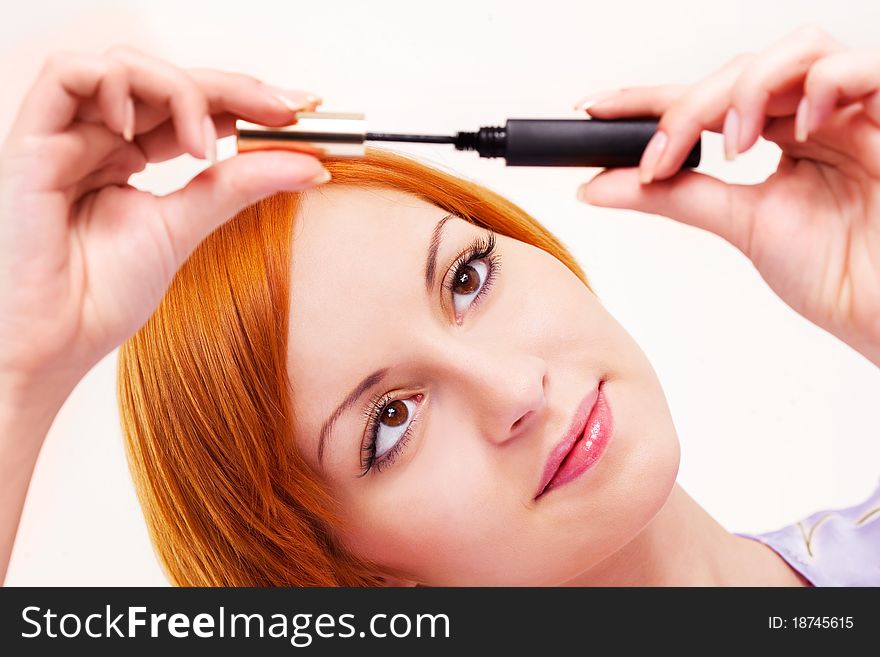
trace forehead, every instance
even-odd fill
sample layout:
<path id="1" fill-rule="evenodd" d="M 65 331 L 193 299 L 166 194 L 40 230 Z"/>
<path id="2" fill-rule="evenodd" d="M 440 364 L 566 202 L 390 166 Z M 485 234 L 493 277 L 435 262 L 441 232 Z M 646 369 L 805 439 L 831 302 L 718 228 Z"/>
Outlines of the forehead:
<path id="1" fill-rule="evenodd" d="M 393 190 L 338 186 L 305 193 L 294 221 L 291 249 L 291 278 L 290 285 L 292 324 L 298 327 L 300 337 L 309 335 L 308 328 L 316 325 L 319 318 L 344 318 L 343 309 L 360 311 L 370 305 L 376 285 L 387 291 L 405 292 L 411 289 L 424 265 L 425 250 L 434 226 L 447 212 L 414 196 Z M 407 273 L 406 280 L 397 280 L 401 273 Z"/>
<path id="2" fill-rule="evenodd" d="M 288 368 L 299 429 L 312 435 L 346 393 L 367 373 L 401 359 L 395 352 L 408 332 L 429 312 L 424 290 L 425 254 L 435 224 L 449 212 L 415 197 L 395 190 L 359 188 L 339 185 L 305 193 L 294 222 L 291 263 Z M 469 224 L 456 218 L 446 222 L 444 232 L 457 232 Z M 314 452 L 318 436 L 310 435 L 305 452 Z"/>
<path id="3" fill-rule="evenodd" d="M 395 190 L 380 188 L 371 189 L 346 185 L 335 185 L 324 188 L 318 188 L 303 194 L 294 224 L 294 264 L 303 258 L 307 260 L 314 247 L 331 244 L 337 249 L 348 247 L 355 251 L 364 247 L 377 246 L 381 248 L 388 240 L 406 235 L 412 239 L 430 228 L 425 225 L 431 218 L 446 214 L 438 207 L 412 195 Z"/>

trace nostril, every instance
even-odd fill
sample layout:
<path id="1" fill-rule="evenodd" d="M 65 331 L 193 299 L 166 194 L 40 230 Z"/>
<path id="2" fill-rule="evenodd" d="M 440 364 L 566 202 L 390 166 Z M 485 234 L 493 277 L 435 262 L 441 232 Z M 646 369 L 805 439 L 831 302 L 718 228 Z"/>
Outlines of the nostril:
<path id="1" fill-rule="evenodd" d="M 513 431 L 517 430 L 522 423 L 530 416 L 533 411 L 529 411 L 518 419 L 518 420 L 514 422 L 511 428 L 512 432 Z"/>

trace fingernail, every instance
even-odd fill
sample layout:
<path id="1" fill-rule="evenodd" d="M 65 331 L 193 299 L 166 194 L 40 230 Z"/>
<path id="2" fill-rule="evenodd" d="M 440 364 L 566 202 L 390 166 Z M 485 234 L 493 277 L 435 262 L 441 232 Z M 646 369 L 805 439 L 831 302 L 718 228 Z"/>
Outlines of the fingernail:
<path id="1" fill-rule="evenodd" d="M 656 167 L 659 162 L 667 143 L 668 139 L 665 132 L 658 130 L 654 134 L 645 149 L 642 156 L 640 168 L 640 183 L 645 184 L 650 183 L 653 179 Z"/>
<path id="2" fill-rule="evenodd" d="M 313 185 L 318 185 L 323 184 L 331 180 L 332 177 L 329 171 L 325 169 L 321 169 L 323 170 L 317 174 L 309 180 L 309 183 Z"/>
<path id="3" fill-rule="evenodd" d="M 301 92 L 293 92 L 271 85 L 265 84 L 264 86 L 271 95 L 287 109 L 291 111 L 302 111 L 314 106 L 323 102 L 319 96 L 312 94 L 307 94 L 304 99 Z"/>
<path id="4" fill-rule="evenodd" d="M 799 102 L 795 118 L 795 140 L 799 142 L 805 142 L 808 136 L 809 106 L 808 98 L 805 95 Z"/>
<path id="5" fill-rule="evenodd" d="M 725 117 L 723 128 L 725 159 L 729 161 L 734 159 L 738 153 L 737 148 L 739 137 L 740 122 L 737 110 L 733 107 L 729 108 Z"/>
<path id="6" fill-rule="evenodd" d="M 281 93 L 276 93 L 275 98 L 279 101 L 289 110 L 295 112 L 304 110 L 306 108 L 306 104 L 297 102 L 287 97 Z"/>
<path id="7" fill-rule="evenodd" d="M 754 139 L 753 135 L 757 132 L 757 137 L 760 137 L 761 128 L 763 124 L 762 122 L 762 115 L 752 111 L 740 116 L 738 135 L 736 143 L 736 154 L 745 153 L 750 145 L 749 140 Z"/>
<path id="8" fill-rule="evenodd" d="M 618 89 L 606 89 L 587 95 L 575 104 L 574 109 L 587 111 L 586 110 L 618 94 L 620 90 Z"/>
<path id="9" fill-rule="evenodd" d="M 129 95 L 126 99 L 124 110 L 123 131 L 123 137 L 126 142 L 132 142 L 133 140 L 135 125 L 134 104 L 132 99 Z"/>
<path id="10" fill-rule="evenodd" d="M 205 158 L 209 160 L 213 164 L 217 163 L 216 150 L 216 144 L 217 136 L 214 124 L 210 115 L 204 117 L 202 124 L 202 128 L 205 151 Z"/>
<path id="11" fill-rule="evenodd" d="M 581 185 L 577 190 L 577 199 L 582 202 L 586 203 L 588 202 L 586 197 L 587 195 L 587 185 Z"/>

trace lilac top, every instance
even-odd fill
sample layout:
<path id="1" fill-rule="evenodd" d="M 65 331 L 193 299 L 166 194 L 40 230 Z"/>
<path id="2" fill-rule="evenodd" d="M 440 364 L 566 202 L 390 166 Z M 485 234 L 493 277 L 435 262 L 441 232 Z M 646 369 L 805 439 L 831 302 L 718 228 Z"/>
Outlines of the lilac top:
<path id="1" fill-rule="evenodd" d="M 759 534 L 734 533 L 740 536 L 757 540 L 767 545 L 780 555 L 788 564 L 815 586 L 880 586 L 880 483 L 865 502 L 845 508 L 819 511 L 799 521 L 776 530 Z"/>

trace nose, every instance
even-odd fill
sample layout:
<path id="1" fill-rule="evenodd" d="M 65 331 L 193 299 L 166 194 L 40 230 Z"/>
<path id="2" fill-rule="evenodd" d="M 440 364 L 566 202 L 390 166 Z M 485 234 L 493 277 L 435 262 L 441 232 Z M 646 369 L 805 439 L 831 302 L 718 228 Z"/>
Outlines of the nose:
<path id="1" fill-rule="evenodd" d="M 462 413 L 472 416 L 479 432 L 487 440 L 500 444 L 531 432 L 544 421 L 547 408 L 546 390 L 548 374 L 546 360 L 515 345 L 491 346 L 483 343 L 464 346 L 459 339 L 452 347 L 437 354 L 437 383 L 444 387 L 449 386 L 450 396 Z"/>

